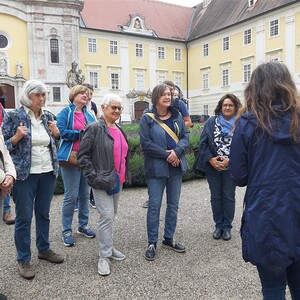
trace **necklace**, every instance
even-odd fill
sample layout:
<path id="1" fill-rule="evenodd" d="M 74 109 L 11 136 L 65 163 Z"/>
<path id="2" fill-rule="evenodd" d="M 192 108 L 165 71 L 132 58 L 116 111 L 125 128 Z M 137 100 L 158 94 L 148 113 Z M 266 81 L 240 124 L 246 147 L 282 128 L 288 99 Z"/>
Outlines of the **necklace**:
<path id="1" fill-rule="evenodd" d="M 163 117 L 167 116 L 169 112 L 167 110 L 167 113 L 162 115 L 161 114 L 157 114 L 161 117 Z"/>

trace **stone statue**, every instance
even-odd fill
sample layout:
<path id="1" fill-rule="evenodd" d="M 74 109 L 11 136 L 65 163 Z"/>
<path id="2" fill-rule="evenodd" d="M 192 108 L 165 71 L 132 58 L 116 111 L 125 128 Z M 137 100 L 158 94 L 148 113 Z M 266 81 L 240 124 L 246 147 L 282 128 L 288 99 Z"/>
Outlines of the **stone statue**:
<path id="1" fill-rule="evenodd" d="M 1 57 L 3 58 L 0 58 L 0 76 L 6 76 L 7 74 L 7 61 L 5 57 Z"/>
<path id="2" fill-rule="evenodd" d="M 78 65 L 74 60 L 71 65 L 71 69 L 68 71 L 66 79 L 66 83 L 69 88 L 71 88 L 75 86 L 75 85 L 79 85 L 83 83 L 85 79 L 85 77 L 86 76 L 82 75 L 82 70 L 77 70 Z"/>
<path id="3" fill-rule="evenodd" d="M 17 63 L 16 68 L 17 74 L 16 72 L 16 77 L 21 78 L 19 77 L 23 77 L 22 70 L 23 66 L 21 65 L 23 64 Z"/>

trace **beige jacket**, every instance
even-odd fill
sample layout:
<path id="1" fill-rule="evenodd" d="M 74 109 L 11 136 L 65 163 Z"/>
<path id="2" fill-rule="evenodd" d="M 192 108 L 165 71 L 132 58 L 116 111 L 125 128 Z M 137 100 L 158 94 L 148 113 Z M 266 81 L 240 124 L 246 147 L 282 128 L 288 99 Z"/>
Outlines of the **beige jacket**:
<path id="1" fill-rule="evenodd" d="M 2 133 L 0 133 L 0 153 L 2 160 L 3 158 L 4 170 L 0 169 L 0 182 L 1 184 L 4 180 L 6 175 L 11 175 L 15 180 L 16 178 L 16 172 L 15 167 L 13 163 L 10 155 L 9 152 L 6 147 Z"/>

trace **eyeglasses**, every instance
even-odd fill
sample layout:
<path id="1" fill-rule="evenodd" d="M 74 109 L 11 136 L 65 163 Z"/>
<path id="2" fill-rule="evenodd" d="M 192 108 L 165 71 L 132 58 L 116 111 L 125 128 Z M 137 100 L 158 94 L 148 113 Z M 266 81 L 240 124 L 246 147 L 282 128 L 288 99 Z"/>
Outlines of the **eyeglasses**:
<path id="1" fill-rule="evenodd" d="M 232 104 L 223 104 L 222 106 L 226 108 L 227 107 L 231 108 L 235 106 Z"/>
<path id="2" fill-rule="evenodd" d="M 113 111 L 120 110 L 118 111 L 123 111 L 124 108 L 120 106 L 107 106 L 110 107 Z"/>

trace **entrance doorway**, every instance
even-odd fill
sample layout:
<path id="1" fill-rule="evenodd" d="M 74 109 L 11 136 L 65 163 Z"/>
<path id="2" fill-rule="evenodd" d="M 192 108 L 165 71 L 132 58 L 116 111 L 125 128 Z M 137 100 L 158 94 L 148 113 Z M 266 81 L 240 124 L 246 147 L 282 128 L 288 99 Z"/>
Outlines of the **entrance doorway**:
<path id="1" fill-rule="evenodd" d="M 138 101 L 134 103 L 134 109 L 135 121 L 139 121 L 141 117 L 142 116 L 145 109 L 148 108 L 149 108 L 149 103 L 146 101 Z"/>

